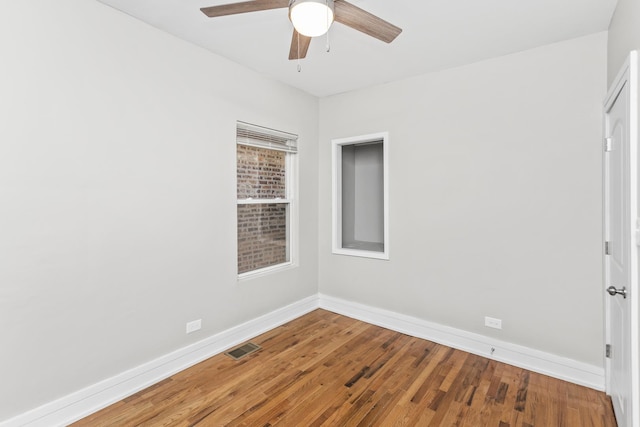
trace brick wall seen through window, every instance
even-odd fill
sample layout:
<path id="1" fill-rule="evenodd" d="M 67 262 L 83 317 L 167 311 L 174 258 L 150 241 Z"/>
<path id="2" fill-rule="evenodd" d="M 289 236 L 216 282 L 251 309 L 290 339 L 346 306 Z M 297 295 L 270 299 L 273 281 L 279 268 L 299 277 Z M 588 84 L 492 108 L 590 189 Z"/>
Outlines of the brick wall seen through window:
<path id="1" fill-rule="evenodd" d="M 258 269 L 289 262 L 288 237 L 289 205 L 287 200 L 286 165 L 286 152 L 237 144 L 237 197 L 239 201 L 237 208 L 238 246 L 238 273 L 241 274 Z M 244 200 L 246 204 L 239 202 Z"/>

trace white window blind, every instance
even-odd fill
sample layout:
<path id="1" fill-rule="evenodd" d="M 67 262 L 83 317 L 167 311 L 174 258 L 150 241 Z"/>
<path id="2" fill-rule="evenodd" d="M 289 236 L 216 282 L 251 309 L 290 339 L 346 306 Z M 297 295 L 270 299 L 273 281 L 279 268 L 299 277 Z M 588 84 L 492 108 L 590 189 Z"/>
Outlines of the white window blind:
<path id="1" fill-rule="evenodd" d="M 289 153 L 297 153 L 297 142 L 298 136 L 296 135 L 239 121 L 237 123 L 237 144 L 282 151 Z"/>

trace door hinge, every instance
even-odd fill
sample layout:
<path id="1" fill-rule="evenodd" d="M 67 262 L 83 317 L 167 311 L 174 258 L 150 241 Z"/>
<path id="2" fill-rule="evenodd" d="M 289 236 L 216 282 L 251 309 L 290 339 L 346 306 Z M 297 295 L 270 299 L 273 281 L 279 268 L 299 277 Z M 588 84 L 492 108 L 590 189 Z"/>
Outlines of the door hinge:
<path id="1" fill-rule="evenodd" d="M 610 255 L 610 243 L 609 241 L 605 241 L 604 244 L 604 251 L 605 255 Z"/>
<path id="2" fill-rule="evenodd" d="M 612 351 L 611 344 L 606 344 L 605 350 L 605 354 L 606 358 L 611 358 L 612 356 Z"/>
<path id="3" fill-rule="evenodd" d="M 612 149 L 612 138 L 610 137 L 606 137 L 608 138 L 604 138 L 604 151 L 606 152 L 610 152 Z"/>

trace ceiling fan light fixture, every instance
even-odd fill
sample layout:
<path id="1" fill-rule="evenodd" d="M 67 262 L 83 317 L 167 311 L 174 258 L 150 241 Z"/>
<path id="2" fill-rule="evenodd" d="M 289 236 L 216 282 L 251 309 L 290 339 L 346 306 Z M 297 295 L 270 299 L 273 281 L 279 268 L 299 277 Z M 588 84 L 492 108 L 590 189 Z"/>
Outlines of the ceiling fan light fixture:
<path id="1" fill-rule="evenodd" d="M 289 7 L 289 18 L 297 32 L 308 37 L 316 37 L 325 34 L 329 29 L 334 20 L 334 0 L 291 0 Z"/>

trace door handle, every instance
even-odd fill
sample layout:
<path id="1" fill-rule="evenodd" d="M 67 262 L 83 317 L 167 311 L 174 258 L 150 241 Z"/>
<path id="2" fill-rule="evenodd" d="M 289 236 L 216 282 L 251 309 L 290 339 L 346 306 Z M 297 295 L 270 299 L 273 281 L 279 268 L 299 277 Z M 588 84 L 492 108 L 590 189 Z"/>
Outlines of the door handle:
<path id="1" fill-rule="evenodd" d="M 623 298 L 627 299 L 627 292 L 626 287 L 622 287 L 622 289 L 618 289 L 614 286 L 609 286 L 606 290 L 609 294 L 609 295 L 613 296 L 618 295 L 618 294 L 623 296 Z"/>

